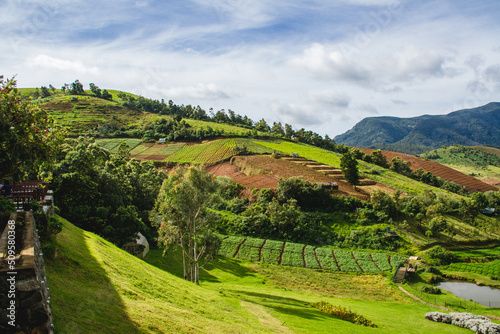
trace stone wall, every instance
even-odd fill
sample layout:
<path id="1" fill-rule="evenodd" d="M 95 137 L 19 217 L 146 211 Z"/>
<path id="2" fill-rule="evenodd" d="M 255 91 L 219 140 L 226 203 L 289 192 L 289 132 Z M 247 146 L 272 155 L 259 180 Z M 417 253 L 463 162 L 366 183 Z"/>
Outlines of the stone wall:
<path id="1" fill-rule="evenodd" d="M 14 212 L 10 217 L 3 231 L 0 242 L 0 333 L 54 333 L 52 319 L 46 274 L 41 246 L 32 212 Z"/>

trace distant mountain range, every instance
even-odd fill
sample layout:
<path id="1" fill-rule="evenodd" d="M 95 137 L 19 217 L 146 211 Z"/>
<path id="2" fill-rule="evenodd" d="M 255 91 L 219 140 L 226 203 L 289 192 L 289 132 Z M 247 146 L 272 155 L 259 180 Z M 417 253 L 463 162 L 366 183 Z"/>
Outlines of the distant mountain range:
<path id="1" fill-rule="evenodd" d="M 350 130 L 334 138 L 336 143 L 363 148 L 374 148 L 415 154 L 447 145 L 458 144 L 467 146 L 478 145 L 486 145 L 500 147 L 500 103 L 493 102 L 480 107 L 455 111 L 446 115 L 426 115 L 410 118 L 386 117 L 371 117 L 363 119 Z"/>

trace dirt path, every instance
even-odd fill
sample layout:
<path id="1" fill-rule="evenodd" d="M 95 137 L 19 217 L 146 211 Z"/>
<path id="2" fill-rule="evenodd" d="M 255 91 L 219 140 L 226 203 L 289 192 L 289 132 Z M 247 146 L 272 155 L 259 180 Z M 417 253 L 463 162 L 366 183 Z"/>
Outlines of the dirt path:
<path id="1" fill-rule="evenodd" d="M 403 288 L 404 287 L 399 286 L 399 289 L 406 294 L 415 300 L 416 300 L 424 304 L 431 306 L 447 311 L 455 312 L 455 310 L 441 306 L 435 305 L 424 301 L 418 297 L 413 294 L 410 293 Z"/>

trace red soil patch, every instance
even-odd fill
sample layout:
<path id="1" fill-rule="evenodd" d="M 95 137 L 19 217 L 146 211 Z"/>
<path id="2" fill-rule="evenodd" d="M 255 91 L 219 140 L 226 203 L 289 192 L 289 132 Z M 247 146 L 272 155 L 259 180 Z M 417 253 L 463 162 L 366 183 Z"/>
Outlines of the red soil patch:
<path id="1" fill-rule="evenodd" d="M 497 191 L 498 188 L 483 182 L 471 176 L 462 173 L 456 170 L 433 161 L 429 161 L 412 155 L 389 151 L 381 151 L 390 163 L 394 157 L 398 157 L 403 160 L 411 162 L 410 169 L 415 170 L 421 168 L 425 171 L 428 171 L 437 176 L 447 181 L 450 181 L 462 186 L 467 190 L 471 192 L 476 192 Z M 364 153 L 369 154 L 375 150 L 371 149 L 358 148 Z"/>
<path id="2" fill-rule="evenodd" d="M 238 182 L 248 189 L 258 188 L 260 189 L 265 188 L 276 189 L 280 178 L 300 177 L 312 183 L 335 182 L 339 185 L 338 195 L 353 196 L 363 200 L 369 200 L 369 195 L 363 191 L 364 187 L 358 186 L 359 191 L 353 189 L 353 187 L 344 180 L 342 175 L 326 175 L 305 166 L 282 159 L 274 159 L 267 155 L 257 155 L 253 156 L 236 156 L 229 162 L 224 162 L 211 167 L 207 167 L 207 171 L 217 176 L 223 175 L 231 177 L 234 182 Z M 392 189 L 388 188 L 383 191 L 391 191 Z M 258 174 L 256 175 L 246 175 L 248 174 Z"/>

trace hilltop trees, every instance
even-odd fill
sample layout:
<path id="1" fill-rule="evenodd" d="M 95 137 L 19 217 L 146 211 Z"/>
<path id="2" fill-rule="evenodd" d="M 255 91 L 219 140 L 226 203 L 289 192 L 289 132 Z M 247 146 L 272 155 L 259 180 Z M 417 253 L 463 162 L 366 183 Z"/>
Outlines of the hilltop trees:
<path id="1" fill-rule="evenodd" d="M 16 174 L 20 177 L 24 173 L 35 170 L 37 166 L 45 162 L 54 161 L 59 146 L 63 139 L 63 132 L 55 127 L 53 119 L 49 117 L 47 113 L 29 100 L 22 100 L 16 86 L 16 81 L 13 79 L 4 81 L 3 76 L 0 76 L 0 130 L 1 134 L 0 145 L 0 178 L 6 177 Z"/>
<path id="2" fill-rule="evenodd" d="M 199 274 L 200 262 L 214 255 L 220 242 L 212 231 L 213 219 L 208 219 L 207 206 L 218 186 L 213 177 L 202 168 L 191 167 L 187 169 L 179 168 L 173 171 L 163 183 L 156 202 L 156 210 L 161 218 L 161 223 L 158 224 L 159 242 L 167 248 L 173 245 L 181 246 L 183 257 L 184 278 L 199 285 Z"/>
<path id="3" fill-rule="evenodd" d="M 133 239 L 138 231 L 151 238 L 152 235 L 147 227 L 149 223 L 149 211 L 153 208 L 156 197 L 162 181 L 165 175 L 149 162 L 140 162 L 119 154 L 112 155 L 91 140 L 81 137 L 77 139 L 68 139 L 64 146 L 62 159 L 55 165 L 53 173 L 53 181 L 55 200 L 60 209 L 63 216 L 78 226 L 92 232 L 99 234 L 119 246 Z"/>

